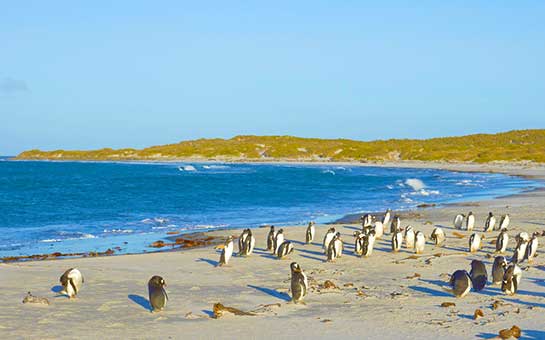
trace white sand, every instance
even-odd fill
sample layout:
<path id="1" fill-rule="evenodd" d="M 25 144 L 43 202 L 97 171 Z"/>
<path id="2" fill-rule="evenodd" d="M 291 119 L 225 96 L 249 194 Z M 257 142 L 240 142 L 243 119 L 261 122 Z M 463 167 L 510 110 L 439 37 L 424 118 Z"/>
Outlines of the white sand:
<path id="1" fill-rule="evenodd" d="M 286 238 L 296 242 L 296 251 L 287 260 L 277 260 L 263 250 L 268 229 L 254 229 L 257 240 L 256 252 L 248 258 L 233 257 L 228 267 L 215 268 L 220 253 L 211 247 L 177 252 L 0 264 L 0 339 L 15 338 L 177 338 L 270 338 L 274 337 L 323 338 L 335 337 L 376 339 L 391 338 L 446 338 L 450 339 L 493 338 L 500 329 L 518 325 L 527 339 L 545 339 L 545 238 L 540 238 L 541 247 L 534 264 L 530 267 L 525 263 L 521 287 L 517 295 L 510 297 L 503 294 L 498 286 L 488 286 L 484 291 L 471 293 L 461 300 L 444 291 L 446 274 L 458 269 L 469 269 L 471 259 L 483 259 L 490 270 L 493 259 L 486 258 L 495 248 L 489 243 L 499 232 L 487 233 L 483 250 L 476 254 L 467 254 L 468 232 L 458 231 L 467 236 L 462 240 L 453 236 L 452 221 L 455 213 L 473 211 L 477 218 L 476 228 L 481 232 L 487 212 L 492 210 L 498 217 L 505 212 L 511 214 L 510 241 L 507 255 L 511 257 L 515 234 L 523 230 L 529 232 L 545 230 L 545 190 L 473 204 L 460 204 L 438 209 L 423 209 L 414 211 L 411 218 L 402 218 L 402 225 L 411 224 L 415 229 L 424 231 L 428 239 L 434 225 L 442 225 L 448 236 L 445 248 L 436 248 L 428 241 L 424 254 L 417 259 L 408 259 L 412 252 L 405 249 L 395 255 L 390 251 L 390 234 L 376 244 L 373 256 L 365 259 L 353 256 L 353 231 L 359 227 L 348 225 L 336 226 L 343 235 L 346 247 L 344 256 L 335 263 L 326 263 L 320 244 L 327 226 L 318 226 L 315 244 L 303 245 L 305 227 L 284 227 Z M 309 276 L 312 288 L 305 300 L 307 305 L 289 304 L 290 261 L 297 261 Z M 147 308 L 147 282 L 152 275 L 160 275 L 165 278 L 170 299 L 164 311 L 151 314 Z M 75 301 L 55 294 L 60 275 L 70 267 L 79 267 L 85 278 L 84 287 Z M 212 305 L 217 302 L 246 311 L 258 311 L 257 316 L 229 316 L 219 319 L 209 319 Z M 544 168 L 473 167 L 469 170 L 481 169 L 525 174 L 545 178 Z M 27 291 L 51 301 L 49 306 L 21 304 Z M 325 280 L 332 280 L 341 289 L 318 289 Z M 211 235 L 238 235 L 240 231 L 213 231 Z M 472 317 L 476 308 L 483 309 L 484 317 L 474 321 Z M 493 311 L 491 305 L 497 299 L 506 304 Z M 439 305 L 447 301 L 456 303 L 455 307 L 444 308 Z M 416 273 L 421 274 L 420 278 L 406 278 Z M 439 252 L 445 256 L 435 257 Z"/>

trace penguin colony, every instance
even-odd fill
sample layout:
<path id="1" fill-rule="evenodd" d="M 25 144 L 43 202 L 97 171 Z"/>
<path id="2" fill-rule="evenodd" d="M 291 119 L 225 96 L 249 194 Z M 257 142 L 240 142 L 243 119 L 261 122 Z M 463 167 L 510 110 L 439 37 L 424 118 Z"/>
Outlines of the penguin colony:
<path id="1" fill-rule="evenodd" d="M 514 238 L 516 242 L 512 257 L 508 260 L 505 256 L 509 239 L 508 228 L 510 221 L 510 215 L 502 215 L 498 224 L 494 215 L 490 211 L 483 228 L 484 233 L 500 230 L 495 242 L 495 256 L 491 271 L 490 285 L 501 285 L 501 290 L 508 295 L 515 295 L 521 283 L 522 271 L 519 265 L 525 261 L 532 263 L 539 245 L 538 233 L 534 233 L 531 237 L 525 232 L 518 233 Z M 414 230 L 412 226 L 401 227 L 401 220 L 399 216 L 392 216 L 389 208 L 380 221 L 374 216 L 367 214 L 361 217 L 362 229 L 354 232 L 354 254 L 360 257 L 368 257 L 372 255 L 374 245 L 376 240 L 384 237 L 384 226 L 390 224 L 392 252 L 399 252 L 404 242 L 406 249 L 412 250 L 417 254 L 423 254 L 426 243 L 426 237 L 423 232 Z M 449 283 L 450 287 L 449 291 L 455 296 L 461 298 L 465 296 L 472 290 L 481 291 L 490 283 L 486 266 L 482 261 L 474 259 L 470 264 L 470 272 L 463 269 L 456 270 L 450 277 Z M 267 250 L 279 259 L 287 258 L 294 250 L 294 243 L 285 239 L 283 228 L 276 231 L 272 225 L 266 239 Z M 152 312 L 164 310 L 168 300 L 165 280 L 161 276 L 153 275 L 148 282 L 149 301 Z M 293 261 L 290 265 L 291 275 L 291 291 L 293 303 L 302 303 L 309 290 L 308 278 L 299 264 Z M 324 236 L 322 246 L 327 262 L 333 262 L 343 256 L 344 244 L 340 233 L 331 227 Z M 84 283 L 83 275 L 77 268 L 70 268 L 59 277 L 63 288 L 59 293 L 71 299 L 76 298 Z M 250 229 L 244 229 L 238 239 L 238 256 L 246 257 L 252 254 L 255 246 L 255 238 Z M 468 214 L 456 214 L 453 224 L 455 229 L 473 231 L 475 227 L 475 215 L 470 211 Z M 229 235 L 222 246 L 218 266 L 227 266 L 234 252 L 234 239 Z M 474 231 L 470 236 L 468 250 L 471 254 L 480 251 L 482 239 L 486 236 Z M 437 248 L 443 246 L 446 240 L 445 232 L 439 227 L 435 227 L 429 238 Z M 314 241 L 316 234 L 315 222 L 310 222 L 305 233 L 305 243 L 309 244 Z"/>

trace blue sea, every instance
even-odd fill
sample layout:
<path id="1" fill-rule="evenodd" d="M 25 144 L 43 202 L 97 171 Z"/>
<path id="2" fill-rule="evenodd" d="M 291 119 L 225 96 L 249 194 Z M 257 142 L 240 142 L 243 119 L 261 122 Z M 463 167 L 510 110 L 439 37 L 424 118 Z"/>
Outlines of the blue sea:
<path id="1" fill-rule="evenodd" d="M 490 198 L 514 193 L 540 186 L 540 183 L 517 177 L 495 174 L 450 172 L 441 170 L 319 165 L 224 164 L 216 163 L 63 162 L 11 161 L 0 157 L 0 257 L 61 252 L 103 251 L 109 248 L 121 247 L 121 253 L 136 253 L 153 250 L 147 246 L 152 242 L 164 238 L 169 231 L 189 232 L 232 227 L 256 227 L 267 224 L 282 225 L 301 225 L 313 220 L 319 223 L 330 222 L 350 213 L 383 211 L 388 207 L 394 209 L 410 209 L 422 203 L 442 203 Z"/>

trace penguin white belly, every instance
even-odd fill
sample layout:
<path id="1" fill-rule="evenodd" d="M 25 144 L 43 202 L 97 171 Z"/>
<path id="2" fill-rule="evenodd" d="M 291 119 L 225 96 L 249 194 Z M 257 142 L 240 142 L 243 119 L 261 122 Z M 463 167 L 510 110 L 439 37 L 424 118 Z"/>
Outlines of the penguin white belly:
<path id="1" fill-rule="evenodd" d="M 231 242 L 224 248 L 225 256 L 225 264 L 229 264 L 228 263 L 233 253 L 233 242 Z"/>
<path id="2" fill-rule="evenodd" d="M 474 215 L 470 215 L 469 217 L 468 215 L 467 226 L 467 230 L 470 231 L 474 229 L 475 222 L 475 218 Z"/>
<path id="3" fill-rule="evenodd" d="M 334 244 L 335 250 L 335 256 L 336 258 L 340 258 L 342 255 L 343 243 L 340 239 L 336 239 Z"/>
<path id="4" fill-rule="evenodd" d="M 415 235 L 413 231 L 410 231 L 406 233 L 405 240 L 405 244 L 407 249 L 413 249 L 415 244 Z"/>
<path id="5" fill-rule="evenodd" d="M 250 243 L 249 247 L 248 254 L 251 254 L 253 252 L 255 245 L 255 237 L 252 235 L 250 239 Z"/>
<path id="6" fill-rule="evenodd" d="M 277 235 L 276 240 L 276 245 L 275 254 L 278 254 L 278 251 L 281 245 L 284 241 L 284 237 L 283 234 L 279 234 L 281 235 Z"/>
<path id="7" fill-rule="evenodd" d="M 330 243 L 334 236 L 334 233 L 328 233 L 325 237 L 323 247 L 325 252 L 327 253 L 327 249 L 328 249 Z"/>
<path id="8" fill-rule="evenodd" d="M 425 238 L 422 233 L 418 233 L 417 237 L 416 235 L 415 250 L 416 254 L 420 254 L 423 253 L 425 245 Z"/>
<path id="9" fill-rule="evenodd" d="M 384 233 L 384 225 L 382 222 L 378 221 L 376 222 L 375 223 L 375 229 L 374 227 L 375 232 L 375 236 L 377 239 L 381 239 Z"/>

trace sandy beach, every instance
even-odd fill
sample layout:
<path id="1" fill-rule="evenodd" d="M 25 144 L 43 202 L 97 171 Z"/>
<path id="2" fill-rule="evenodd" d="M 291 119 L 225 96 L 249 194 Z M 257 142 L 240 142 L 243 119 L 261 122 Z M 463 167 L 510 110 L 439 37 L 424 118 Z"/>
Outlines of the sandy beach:
<path id="1" fill-rule="evenodd" d="M 166 338 L 317 338 L 418 339 L 436 337 L 446 339 L 495 338 L 500 330 L 516 325 L 521 328 L 525 339 L 545 339 L 545 238 L 540 236 L 540 248 L 533 264 L 522 263 L 523 275 L 520 289 L 515 296 L 504 295 L 499 286 L 488 286 L 459 300 L 446 291 L 448 275 L 458 269 L 469 270 L 472 258 L 484 261 L 490 274 L 497 231 L 486 233 L 482 231 L 486 216 L 490 210 L 497 216 L 508 213 L 511 217 L 510 238 L 507 256 L 511 257 L 515 243 L 514 236 L 519 232 L 545 231 L 545 190 L 536 190 L 486 201 L 452 204 L 444 207 L 412 210 L 401 213 L 402 226 L 412 225 L 414 229 L 423 231 L 427 238 L 424 254 L 412 257 L 415 251 L 403 248 L 398 254 L 391 251 L 391 235 L 387 234 L 375 244 L 374 252 L 368 259 L 353 255 L 353 232 L 361 228 L 355 224 L 333 225 L 342 235 L 345 245 L 344 255 L 334 263 L 327 263 L 321 247 L 322 238 L 330 225 L 317 225 L 317 236 L 313 244 L 304 245 L 305 226 L 284 227 L 286 239 L 295 243 L 295 252 L 282 261 L 265 251 L 268 228 L 253 229 L 257 241 L 255 253 L 248 257 L 233 257 L 227 267 L 216 267 L 220 254 L 213 246 L 180 251 L 148 254 L 5 263 L 0 264 L 0 338 L 39 338 L 43 339 L 76 338 L 94 339 L 101 338 L 149 339 Z M 545 166 L 500 164 L 496 165 L 432 164 L 418 163 L 385 164 L 381 166 L 431 167 L 459 171 L 498 172 L 545 180 Z M 293 260 L 298 262 L 309 277 L 311 288 L 304 305 L 290 303 L 290 264 Z M 452 228 L 454 215 L 469 212 L 476 214 L 476 230 L 485 236 L 483 248 L 475 255 L 468 252 L 469 232 Z M 166 280 L 169 299 L 164 312 L 150 313 L 148 300 L 147 281 L 154 275 L 160 275 Z M 74 301 L 58 295 L 60 275 L 70 267 L 78 267 L 86 280 L 78 297 Z M 252 316 L 227 315 L 219 319 L 211 318 L 213 304 L 217 302 L 256 314 Z M 435 248 L 428 238 L 435 226 L 441 226 L 447 234 L 445 247 Z M 50 305 L 23 304 L 22 300 L 28 291 L 37 296 L 49 299 Z M 216 237 L 238 236 L 242 230 L 223 230 L 207 233 Z M 484 316 L 474 321 L 473 315 L 476 309 L 482 309 Z M 333 282 L 336 288 L 323 287 L 326 280 Z M 455 306 L 441 307 L 442 302 L 454 302 Z M 502 302 L 495 310 L 491 305 L 498 300 Z M 461 238 L 454 236 L 455 231 L 465 236 Z"/>

